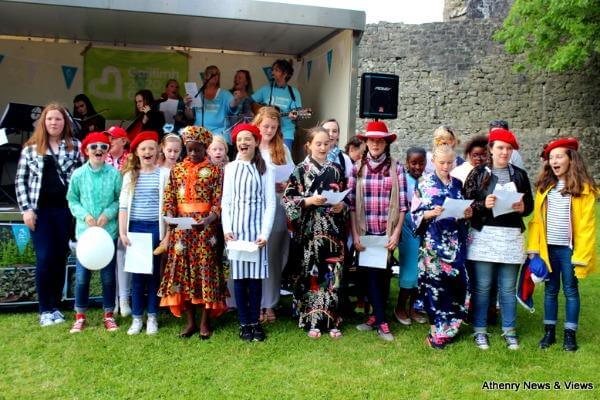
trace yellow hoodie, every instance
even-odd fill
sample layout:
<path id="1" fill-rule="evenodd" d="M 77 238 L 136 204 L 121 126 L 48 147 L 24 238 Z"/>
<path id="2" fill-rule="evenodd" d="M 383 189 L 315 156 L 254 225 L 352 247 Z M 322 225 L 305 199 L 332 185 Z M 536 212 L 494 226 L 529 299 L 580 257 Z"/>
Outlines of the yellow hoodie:
<path id="1" fill-rule="evenodd" d="M 596 269 L 596 257 L 595 253 L 596 237 L 596 217 L 595 212 L 596 194 L 595 190 L 591 190 L 590 186 L 586 184 L 583 189 L 582 194 L 578 197 L 571 197 L 571 248 L 573 249 L 572 262 L 575 268 L 575 274 L 577 278 L 585 278 Z M 549 260 L 546 235 L 547 196 L 552 187 L 543 192 L 537 191 L 535 196 L 533 216 L 529 224 L 527 253 L 539 254 L 551 272 L 551 266 Z"/>

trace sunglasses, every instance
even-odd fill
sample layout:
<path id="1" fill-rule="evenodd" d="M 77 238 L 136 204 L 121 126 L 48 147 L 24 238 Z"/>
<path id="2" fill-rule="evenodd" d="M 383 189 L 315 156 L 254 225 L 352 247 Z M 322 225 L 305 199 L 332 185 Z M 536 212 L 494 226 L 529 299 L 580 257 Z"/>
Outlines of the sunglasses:
<path id="1" fill-rule="evenodd" d="M 104 143 L 92 143 L 94 144 L 90 144 L 86 147 L 92 151 L 94 151 L 98 149 L 98 148 L 103 151 L 108 151 L 109 147 L 109 145 Z"/>

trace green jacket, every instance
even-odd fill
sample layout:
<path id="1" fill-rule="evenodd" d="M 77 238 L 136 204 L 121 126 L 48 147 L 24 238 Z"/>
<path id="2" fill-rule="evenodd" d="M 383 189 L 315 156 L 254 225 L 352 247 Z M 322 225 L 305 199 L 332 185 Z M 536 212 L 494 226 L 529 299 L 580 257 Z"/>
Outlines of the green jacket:
<path id="1" fill-rule="evenodd" d="M 121 174 L 112 166 L 105 164 L 98 170 L 92 170 L 89 161 L 73 172 L 69 186 L 67 197 L 70 209 L 76 220 L 76 238 L 79 239 L 82 234 L 88 227 L 85 221 L 85 216 L 90 215 L 97 220 L 103 213 L 109 221 L 103 228 L 114 238 L 117 238 L 118 232 L 118 222 L 119 198 L 122 182 Z"/>

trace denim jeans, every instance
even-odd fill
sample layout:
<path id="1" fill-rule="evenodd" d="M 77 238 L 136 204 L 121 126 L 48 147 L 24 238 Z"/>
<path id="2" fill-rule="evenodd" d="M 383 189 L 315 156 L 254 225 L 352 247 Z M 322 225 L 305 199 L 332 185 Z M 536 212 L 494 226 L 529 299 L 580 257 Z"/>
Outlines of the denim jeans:
<path id="1" fill-rule="evenodd" d="M 238 317 L 241 325 L 257 324 L 259 320 L 260 307 L 262 294 L 262 279 L 233 279 L 234 289 L 238 313 Z"/>
<path id="2" fill-rule="evenodd" d="M 72 219 L 69 209 L 65 208 L 36 209 L 37 218 L 35 228 L 31 233 L 32 240 L 36 255 L 36 288 L 39 304 L 40 313 L 55 311 L 61 302 L 65 280 L 66 259 L 69 252 L 68 246 Z"/>
<path id="3" fill-rule="evenodd" d="M 499 300 L 502 323 L 502 331 L 507 332 L 514 331 L 516 327 L 516 288 L 517 276 L 519 268 L 519 264 L 490 263 L 492 262 L 475 261 L 473 271 L 474 271 L 473 298 L 473 325 L 475 332 L 486 332 L 487 328 L 487 316 L 490 299 L 490 292 L 494 276 L 495 274 L 497 278 Z"/>
<path id="4" fill-rule="evenodd" d="M 569 329 L 576 330 L 578 326 L 579 313 L 580 309 L 580 298 L 578 288 L 578 280 L 574 273 L 574 267 L 571 262 L 572 250 L 569 246 L 562 246 L 548 245 L 549 260 L 551 265 L 552 271 L 549 276 L 549 280 L 545 284 L 544 311 L 544 324 L 556 325 L 557 321 L 558 307 L 558 295 L 560 288 L 561 275 L 565 299 L 565 329 Z"/>
<path id="5" fill-rule="evenodd" d="M 367 272 L 368 298 L 373 308 L 373 314 L 376 319 L 376 326 L 387 322 L 385 311 L 387 302 L 389 295 L 391 274 L 389 269 L 365 268 Z"/>
<path id="6" fill-rule="evenodd" d="M 159 299 L 157 295 L 160 283 L 160 256 L 153 256 L 153 274 L 146 274 L 132 273 L 131 285 L 132 301 L 132 316 L 138 318 L 142 317 L 146 306 L 148 315 L 157 315 L 159 306 Z M 159 221 L 153 221 L 131 220 L 129 226 L 129 232 L 148 233 L 152 233 L 152 249 L 156 248 L 159 243 Z"/>
<path id="7" fill-rule="evenodd" d="M 110 263 L 100 270 L 100 274 L 102 285 L 103 308 L 105 312 L 113 312 L 115 307 L 115 291 L 116 289 L 115 274 L 116 250 Z M 75 310 L 78 313 L 85 313 L 89 306 L 89 290 L 91 275 L 92 271 L 85 268 L 77 259 L 76 266 Z M 116 247 L 116 239 L 114 242 Z"/>

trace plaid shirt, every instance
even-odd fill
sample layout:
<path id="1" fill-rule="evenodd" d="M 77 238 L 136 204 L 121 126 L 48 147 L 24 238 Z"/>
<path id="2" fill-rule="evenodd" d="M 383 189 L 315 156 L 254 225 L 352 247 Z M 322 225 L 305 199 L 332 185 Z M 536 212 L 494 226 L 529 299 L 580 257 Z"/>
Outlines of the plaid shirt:
<path id="1" fill-rule="evenodd" d="M 38 154 L 36 145 L 31 145 L 23 148 L 16 172 L 15 186 L 18 205 L 21 211 L 36 210 L 42 183 L 42 175 L 44 167 L 44 156 Z M 73 138 L 73 151 L 68 151 L 65 140 L 61 141 L 57 155 L 58 159 L 58 166 L 67 178 L 66 184 L 68 185 L 72 172 L 84 162 L 83 154 L 81 152 L 81 144 L 78 140 Z M 52 154 L 48 148 L 46 155 Z"/>
<path id="2" fill-rule="evenodd" d="M 371 173 L 366 165 L 362 170 L 362 178 L 364 181 L 364 192 L 361 194 L 364 199 L 365 219 L 367 234 L 381 235 L 386 233 L 387 223 L 389 216 L 389 209 L 392 186 L 392 176 L 384 176 L 385 169 L 377 173 Z M 399 205 L 399 212 L 408 212 L 407 202 L 406 181 L 403 167 L 398 161 L 396 164 L 396 173 L 398 177 Z M 348 183 L 349 192 L 348 197 L 351 212 L 355 212 L 356 186 L 358 167 L 357 162 L 353 169 L 352 175 Z"/>

